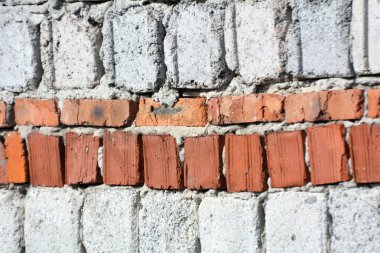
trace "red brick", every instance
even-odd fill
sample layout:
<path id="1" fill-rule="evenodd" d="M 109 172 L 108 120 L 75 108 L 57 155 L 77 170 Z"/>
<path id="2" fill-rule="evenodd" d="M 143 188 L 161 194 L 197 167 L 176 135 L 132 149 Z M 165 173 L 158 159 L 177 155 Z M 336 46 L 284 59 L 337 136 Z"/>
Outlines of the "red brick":
<path id="1" fill-rule="evenodd" d="M 28 135 L 29 154 L 29 159 L 30 177 L 32 185 L 37 186 L 62 187 L 64 184 L 64 148 L 62 138 L 58 136 L 49 136 L 45 135 L 35 132 Z"/>
<path id="2" fill-rule="evenodd" d="M 359 119 L 363 116 L 364 110 L 364 104 L 363 91 L 354 89 L 350 90 L 329 91 L 306 93 L 288 95 L 285 101 L 285 118 L 287 123 L 292 123 L 310 121 L 344 120 L 350 120 Z"/>
<path id="3" fill-rule="evenodd" d="M 222 173 L 223 167 L 222 157 L 223 143 L 223 136 L 215 135 L 209 135 L 211 136 L 197 137 L 192 137 L 186 138 L 184 146 L 185 150 L 185 164 L 184 169 L 185 173 L 184 177 L 185 185 L 188 189 L 194 189 L 198 190 L 207 189 L 220 189 L 225 187 L 225 179 Z"/>
<path id="4" fill-rule="evenodd" d="M 0 140 L 0 184 L 7 184 L 9 183 L 8 180 L 6 166 L 6 157 L 5 150 L 3 142 L 3 140 Z"/>
<path id="5" fill-rule="evenodd" d="M 368 90 L 368 117 L 375 118 L 379 118 L 380 116 L 380 89 L 374 89 L 372 90 Z"/>
<path id="6" fill-rule="evenodd" d="M 7 161 L 7 171 L 8 181 L 11 183 L 25 183 L 29 182 L 29 173 L 27 163 L 26 154 L 26 150 L 24 142 L 22 138 L 19 133 L 15 132 L 10 132 L 5 135 L 5 150 Z"/>
<path id="7" fill-rule="evenodd" d="M 308 138 L 311 179 L 313 185 L 317 185 L 341 182 L 350 180 L 351 178 L 347 162 L 347 152 L 345 140 L 345 129 L 343 124 L 333 124 L 329 125 L 309 128 L 307 132 Z"/>
<path id="8" fill-rule="evenodd" d="M 143 172 L 142 139 L 140 134 L 132 134 L 122 131 L 117 131 L 111 132 L 106 130 L 104 134 L 104 145 L 103 154 L 104 167 L 103 165 L 104 173 L 104 183 L 111 185 L 140 185 L 144 183 Z"/>
<path id="9" fill-rule="evenodd" d="M 178 153 L 178 147 L 173 136 L 167 135 L 145 135 L 143 138 L 144 173 L 145 179 L 145 184 L 149 187 L 159 189 L 183 189 L 183 175 Z"/>
<path id="10" fill-rule="evenodd" d="M 286 97 L 285 104 L 285 119 L 287 123 L 292 123 L 310 121 L 314 121 L 318 120 L 321 112 L 321 109 L 319 97 L 319 93 L 315 92 L 310 93 L 291 94 Z"/>
<path id="11" fill-rule="evenodd" d="M 240 96 L 233 96 L 229 97 L 213 98 L 208 101 L 208 121 L 213 124 L 218 125 L 233 124 L 257 122 L 264 122 L 283 121 L 283 104 L 284 98 L 282 95 L 270 94 L 250 94 L 252 95 Z"/>
<path id="12" fill-rule="evenodd" d="M 283 132 L 273 133 L 266 136 L 267 159 L 269 174 L 271 181 L 271 187 L 276 188 L 281 188 L 303 186 L 307 183 L 309 178 L 304 159 L 305 155 L 305 133 L 302 131 L 293 131 L 291 132 Z"/>
<path id="13" fill-rule="evenodd" d="M 226 167 L 226 172 L 227 190 L 231 192 L 251 191 L 256 192 L 261 192 L 267 189 L 267 176 L 264 167 L 264 155 L 259 135 L 226 135 L 225 151 Z"/>
<path id="14" fill-rule="evenodd" d="M 101 144 L 100 138 L 92 135 L 86 134 L 79 134 L 72 132 L 66 133 L 66 158 L 65 162 L 66 168 L 66 175 L 65 179 L 67 184 L 92 184 L 101 183 L 102 180 L 98 166 L 98 150 Z"/>
<path id="15" fill-rule="evenodd" d="M 205 100 L 204 98 L 180 98 L 173 107 L 168 107 L 162 106 L 159 102 L 155 102 L 150 98 L 140 98 L 139 110 L 136 121 L 136 126 L 193 126 L 191 127 L 205 126 L 207 123 L 207 116 Z"/>
<path id="16" fill-rule="evenodd" d="M 135 118 L 137 109 L 137 105 L 135 102 L 128 100 L 110 100 L 82 99 L 78 100 L 74 99 L 72 100 L 64 100 L 61 118 L 61 122 L 66 125 L 80 125 L 103 126 L 111 126 L 115 127 L 128 126 L 132 123 Z"/>
<path id="17" fill-rule="evenodd" d="M 350 129 L 350 148 L 355 181 L 358 183 L 380 183 L 380 125 L 366 125 L 354 126 Z"/>
<path id="18" fill-rule="evenodd" d="M 47 126 L 55 127 L 59 125 L 59 111 L 56 100 L 52 99 L 43 100 L 39 99 L 28 99 L 16 99 L 15 106 L 15 120 L 17 125 Z"/>
<path id="19" fill-rule="evenodd" d="M 5 102 L 0 102 L 0 128 L 10 127 L 14 125 L 14 120 L 12 119 L 13 115 L 12 116 L 13 111 L 11 106 L 6 104 Z"/>

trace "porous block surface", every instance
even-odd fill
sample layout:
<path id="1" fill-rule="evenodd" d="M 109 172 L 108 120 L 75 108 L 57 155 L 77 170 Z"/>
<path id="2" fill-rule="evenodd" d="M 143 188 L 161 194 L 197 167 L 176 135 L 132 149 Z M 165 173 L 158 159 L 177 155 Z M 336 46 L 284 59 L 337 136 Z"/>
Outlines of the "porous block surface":
<path id="1" fill-rule="evenodd" d="M 179 192 L 165 191 L 149 191 L 141 197 L 141 209 L 139 213 L 139 251 L 156 253 L 166 252 L 170 253 L 185 252 L 200 252 L 198 218 L 198 205 L 196 199 L 188 198 Z"/>

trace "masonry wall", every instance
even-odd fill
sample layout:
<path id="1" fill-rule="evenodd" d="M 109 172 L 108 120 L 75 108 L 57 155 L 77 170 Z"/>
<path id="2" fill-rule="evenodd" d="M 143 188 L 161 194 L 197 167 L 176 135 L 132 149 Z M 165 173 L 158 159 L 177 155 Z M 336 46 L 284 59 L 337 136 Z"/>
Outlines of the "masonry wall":
<path id="1" fill-rule="evenodd" d="M 0 0 L 0 252 L 81 252 L 369 252 L 380 252 L 380 43 L 380 2 L 376 0 L 326 0 L 168 1 L 149 1 Z"/>

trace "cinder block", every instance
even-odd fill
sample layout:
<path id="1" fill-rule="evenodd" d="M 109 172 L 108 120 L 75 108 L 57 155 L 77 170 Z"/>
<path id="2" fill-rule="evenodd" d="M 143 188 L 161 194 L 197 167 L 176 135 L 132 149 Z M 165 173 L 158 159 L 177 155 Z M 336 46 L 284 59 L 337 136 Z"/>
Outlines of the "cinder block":
<path id="1" fill-rule="evenodd" d="M 31 188 L 28 190 L 25 207 L 25 240 L 26 252 L 34 253 L 49 252 L 76 253 L 81 253 L 80 228 L 80 218 L 84 195 L 79 191 L 68 188 Z"/>
<path id="2" fill-rule="evenodd" d="M 361 0 L 353 0 L 352 7 L 351 36 L 352 34 L 352 55 L 355 72 L 359 74 L 380 74 L 380 47 L 379 43 L 380 37 L 380 2 L 377 0 L 369 0 L 365 1 Z"/>
<path id="3" fill-rule="evenodd" d="M 0 189 L 0 252 L 8 253 L 19 252 L 23 252 L 24 246 L 24 227 L 23 223 L 24 209 L 24 196 L 20 192 L 16 190 L 12 190 Z"/>
<path id="4" fill-rule="evenodd" d="M 280 79 L 288 72 L 293 72 L 288 68 L 288 58 L 297 57 L 297 55 L 290 55 L 291 50 L 287 51 L 287 43 L 293 43 L 295 48 L 296 43 L 286 38 L 292 30 L 287 28 L 291 26 L 291 9 L 287 7 L 287 1 L 269 0 L 271 1 L 249 1 L 232 3 L 228 6 L 226 14 L 225 32 L 226 44 L 226 60 L 229 68 L 236 71 L 241 75 L 243 82 L 248 83 Z"/>
<path id="5" fill-rule="evenodd" d="M 139 214 L 139 251 L 143 253 L 147 252 L 152 253 L 156 252 L 158 253 L 165 252 L 169 253 L 184 252 L 200 252 L 198 221 L 198 216 L 197 212 L 198 208 L 197 200 L 185 197 L 182 192 L 158 191 L 151 191 L 141 198 L 141 204 L 142 208 Z"/>
<path id="6" fill-rule="evenodd" d="M 54 75 L 54 87 L 59 89 L 82 88 L 91 88 L 98 84 L 104 71 L 100 57 L 99 52 L 102 41 L 102 36 L 100 27 L 96 22 L 92 22 L 85 12 L 80 15 L 75 15 L 65 14 L 59 19 L 53 19 L 52 23 L 52 27 Z"/>
<path id="7" fill-rule="evenodd" d="M 371 189 L 362 188 L 354 189 L 342 189 L 330 190 L 329 205 L 329 211 L 331 215 L 332 223 L 331 252 L 361 252 L 365 253 L 380 252 L 380 214 L 379 210 L 380 196 L 380 189 L 379 187 Z"/>
<path id="8" fill-rule="evenodd" d="M 37 15 L 19 11 L 4 7 L 0 7 L 0 72 L 1 80 L 0 88 L 17 91 L 21 91 L 27 88 L 32 88 L 37 86 L 41 78 L 42 72 L 40 57 L 40 48 L 39 41 L 40 37 L 38 26 L 33 20 Z"/>
<path id="9" fill-rule="evenodd" d="M 328 239 L 327 234 L 327 200 L 324 193 L 288 192 L 270 194 L 267 202 L 265 214 L 266 248 L 268 253 L 296 252 L 327 252 Z"/>
<path id="10" fill-rule="evenodd" d="M 138 252 L 138 209 L 139 191 L 132 188 L 122 188 L 99 187 L 86 189 L 86 195 L 83 208 L 82 227 L 83 225 L 83 243 L 87 252 Z"/>
<path id="11" fill-rule="evenodd" d="M 295 0 L 292 12 L 294 13 L 293 20 L 298 20 L 299 32 L 300 56 L 302 76 L 307 78 L 326 77 L 346 77 L 353 76 L 353 71 L 352 64 L 350 60 L 350 28 L 352 0 L 328 0 L 324 1 L 302 0 Z"/>
<path id="12" fill-rule="evenodd" d="M 201 203 L 199 209 L 199 217 L 200 237 L 202 248 L 202 252 L 206 253 L 229 252 L 233 253 L 244 252 L 254 252 L 259 253 L 261 249 L 261 243 L 260 241 L 262 228 L 260 222 L 262 213 L 258 198 L 253 197 L 246 200 L 230 197 L 219 196 L 217 197 L 205 197 Z"/>
<path id="13" fill-rule="evenodd" d="M 225 62 L 225 54 L 223 33 L 224 13 L 224 6 L 220 4 L 205 3 L 201 4 L 195 3 L 190 3 L 186 4 L 181 4 L 175 7 L 175 10 L 166 26 L 167 33 L 165 39 L 165 62 L 168 69 L 167 74 L 168 79 L 173 83 L 173 87 L 188 89 L 209 89 L 218 88 L 227 83 L 231 78 L 231 74 Z"/>
<path id="14" fill-rule="evenodd" d="M 117 15 L 112 19 L 113 39 L 113 54 L 115 66 L 115 80 L 117 86 L 124 87 L 135 92 L 150 92 L 155 90 L 160 85 L 165 82 L 165 71 L 163 45 L 163 39 L 165 35 L 165 31 L 160 16 L 159 11 L 150 6 L 131 8 L 122 15 Z"/>

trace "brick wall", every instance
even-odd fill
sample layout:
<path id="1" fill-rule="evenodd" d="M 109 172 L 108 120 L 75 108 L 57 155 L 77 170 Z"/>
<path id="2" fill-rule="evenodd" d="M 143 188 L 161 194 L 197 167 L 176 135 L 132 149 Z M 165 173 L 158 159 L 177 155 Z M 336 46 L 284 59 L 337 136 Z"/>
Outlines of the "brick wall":
<path id="1" fill-rule="evenodd" d="M 304 0 L 186 1 L 130 2 L 121 0 L 95 1 L 0 0 L 0 252 L 272 252 L 380 252 L 380 48 L 377 43 L 380 39 L 380 5 L 377 0 L 334 0 L 320 1 Z"/>

